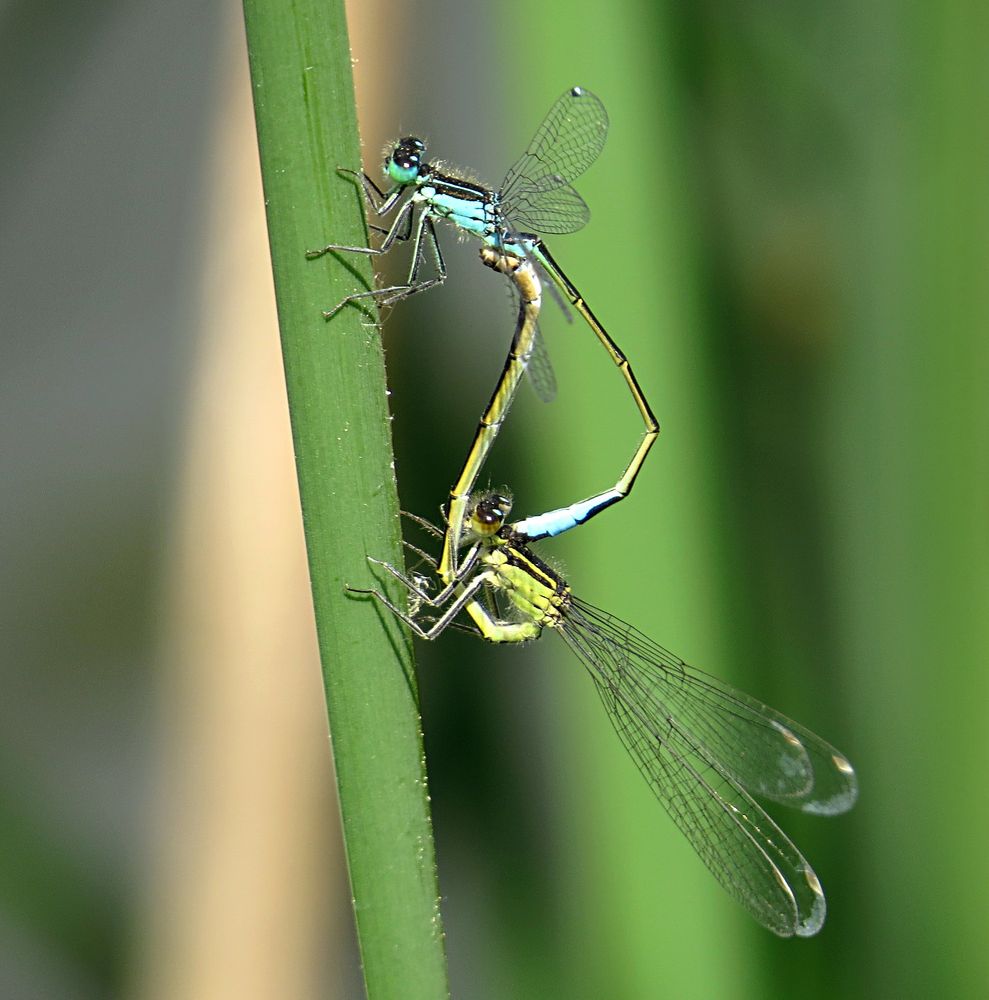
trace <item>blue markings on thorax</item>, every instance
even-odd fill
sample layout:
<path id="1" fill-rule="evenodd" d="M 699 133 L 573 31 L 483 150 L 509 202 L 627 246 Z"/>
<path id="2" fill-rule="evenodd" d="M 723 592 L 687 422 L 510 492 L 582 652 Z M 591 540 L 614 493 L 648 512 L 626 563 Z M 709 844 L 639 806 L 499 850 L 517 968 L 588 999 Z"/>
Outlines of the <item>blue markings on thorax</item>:
<path id="1" fill-rule="evenodd" d="M 479 185 L 436 172 L 426 175 L 421 174 L 416 198 L 429 206 L 429 210 L 435 215 L 448 220 L 460 228 L 487 240 L 495 230 L 498 215 L 493 194 Z"/>
<path id="2" fill-rule="evenodd" d="M 424 191 L 423 193 L 435 213 L 449 220 L 459 227 L 482 237 L 488 235 L 494 227 L 495 218 L 485 201 L 436 192 L 430 196 Z"/>

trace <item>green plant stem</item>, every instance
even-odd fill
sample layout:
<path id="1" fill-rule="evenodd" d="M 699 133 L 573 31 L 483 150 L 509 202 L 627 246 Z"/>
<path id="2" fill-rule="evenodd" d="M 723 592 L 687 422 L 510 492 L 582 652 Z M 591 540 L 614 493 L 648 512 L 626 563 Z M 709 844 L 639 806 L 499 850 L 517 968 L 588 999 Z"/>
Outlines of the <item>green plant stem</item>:
<path id="1" fill-rule="evenodd" d="M 367 245 L 358 187 L 337 172 L 337 165 L 361 165 L 343 0 L 299 0 L 293 3 L 246 0 L 244 5 L 276 296 L 315 611 L 352 892 L 368 997 L 436 998 L 448 993 L 416 685 L 409 637 L 397 621 L 371 601 L 346 593 L 346 586 L 376 586 L 365 557 L 371 555 L 401 564 L 400 535 L 380 338 L 359 309 L 348 309 L 326 324 L 320 312 L 371 280 L 367 260 L 329 256 L 307 262 L 304 251 L 330 242 Z"/>

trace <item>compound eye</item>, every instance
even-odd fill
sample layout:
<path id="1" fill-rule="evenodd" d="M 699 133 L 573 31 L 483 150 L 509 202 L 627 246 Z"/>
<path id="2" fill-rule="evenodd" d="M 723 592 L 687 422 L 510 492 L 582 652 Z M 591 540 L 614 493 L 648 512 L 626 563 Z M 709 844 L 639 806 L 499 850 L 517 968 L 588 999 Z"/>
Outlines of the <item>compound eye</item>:
<path id="1" fill-rule="evenodd" d="M 425 149 L 424 144 L 418 139 L 414 137 L 406 137 L 398 141 L 385 165 L 386 172 L 393 181 L 402 185 L 414 183 L 418 176 L 422 161 L 422 155 Z"/>
<path id="2" fill-rule="evenodd" d="M 473 529 L 479 534 L 488 536 L 497 533 L 504 525 L 511 510 L 511 499 L 501 495 L 493 494 L 481 498 L 475 506 L 471 517 Z"/>

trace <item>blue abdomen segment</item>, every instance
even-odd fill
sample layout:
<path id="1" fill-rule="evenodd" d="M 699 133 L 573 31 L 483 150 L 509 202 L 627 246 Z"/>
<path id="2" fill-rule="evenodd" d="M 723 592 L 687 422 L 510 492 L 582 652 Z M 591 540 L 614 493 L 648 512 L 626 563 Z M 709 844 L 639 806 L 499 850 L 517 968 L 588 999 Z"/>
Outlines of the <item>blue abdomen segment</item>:
<path id="1" fill-rule="evenodd" d="M 596 496 L 553 511 L 527 518 L 512 525 L 512 530 L 531 541 L 547 537 L 554 537 L 578 526 L 600 511 L 623 498 L 624 494 L 616 490 L 611 490 Z"/>

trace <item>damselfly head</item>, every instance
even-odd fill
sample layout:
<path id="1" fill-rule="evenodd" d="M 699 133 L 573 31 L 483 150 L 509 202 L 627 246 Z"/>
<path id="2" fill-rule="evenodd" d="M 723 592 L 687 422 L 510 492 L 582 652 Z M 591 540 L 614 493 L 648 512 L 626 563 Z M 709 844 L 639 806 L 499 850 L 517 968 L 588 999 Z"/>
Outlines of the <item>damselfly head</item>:
<path id="1" fill-rule="evenodd" d="M 512 506 L 511 498 L 502 494 L 493 493 L 483 495 L 477 500 L 471 513 L 471 528 L 478 536 L 489 537 L 494 535 L 501 530 L 511 512 Z"/>
<path id="2" fill-rule="evenodd" d="M 400 138 L 386 155 L 384 166 L 385 173 L 396 183 L 404 185 L 414 183 L 417 178 L 422 167 L 426 148 L 422 140 L 413 136 Z"/>

